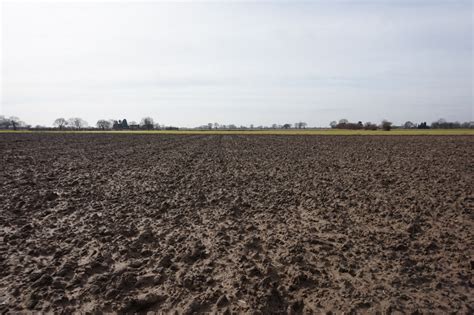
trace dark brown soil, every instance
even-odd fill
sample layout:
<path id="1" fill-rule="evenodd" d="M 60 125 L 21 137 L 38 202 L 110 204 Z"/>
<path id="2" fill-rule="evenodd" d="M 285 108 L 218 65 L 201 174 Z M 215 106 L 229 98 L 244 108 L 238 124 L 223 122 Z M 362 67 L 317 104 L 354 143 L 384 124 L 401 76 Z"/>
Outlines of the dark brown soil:
<path id="1" fill-rule="evenodd" d="M 204 312 L 290 313 L 349 313 L 474 312 L 474 194 L 474 136 L 439 137 L 251 136 L 204 136 L 45 134 L 1 134 L 0 139 L 1 164 L 0 171 L 0 311 L 23 311 L 28 310 L 62 312 L 80 311 L 137 312 L 153 311 Z"/>

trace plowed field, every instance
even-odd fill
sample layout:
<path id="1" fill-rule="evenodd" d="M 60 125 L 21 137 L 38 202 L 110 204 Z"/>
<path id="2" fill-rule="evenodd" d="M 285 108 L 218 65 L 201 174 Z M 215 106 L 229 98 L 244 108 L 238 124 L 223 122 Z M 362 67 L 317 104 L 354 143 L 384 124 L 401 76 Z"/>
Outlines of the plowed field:
<path id="1" fill-rule="evenodd" d="M 237 135 L 128 135 L 87 134 L 0 134 L 0 311 L 47 311 L 68 313 L 74 311 L 143 312 L 147 311 L 272 313 L 412 312 L 474 313 L 474 194 L 474 136 L 277 136 Z"/>

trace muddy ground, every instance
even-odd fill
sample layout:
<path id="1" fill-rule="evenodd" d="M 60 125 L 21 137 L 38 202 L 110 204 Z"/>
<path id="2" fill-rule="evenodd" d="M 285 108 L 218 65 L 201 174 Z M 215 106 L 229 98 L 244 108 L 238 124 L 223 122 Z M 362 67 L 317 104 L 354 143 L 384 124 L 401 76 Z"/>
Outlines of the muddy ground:
<path id="1" fill-rule="evenodd" d="M 0 172 L 0 311 L 21 311 L 31 310 L 60 312 L 83 311 L 142 312 L 149 311 L 261 313 L 347 313 L 474 312 L 474 213 L 474 137 L 316 136 L 235 136 L 36 134 L 0 134 L 1 165 Z"/>

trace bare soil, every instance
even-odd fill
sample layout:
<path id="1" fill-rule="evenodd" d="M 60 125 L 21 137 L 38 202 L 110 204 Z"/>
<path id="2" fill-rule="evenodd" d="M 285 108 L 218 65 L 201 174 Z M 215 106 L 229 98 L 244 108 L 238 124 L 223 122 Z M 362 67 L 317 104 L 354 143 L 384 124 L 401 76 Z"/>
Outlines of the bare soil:
<path id="1" fill-rule="evenodd" d="M 470 136 L 368 136 L 291 136 L 36 134 L 0 134 L 0 311 L 115 312 L 177 311 L 183 313 L 222 312 L 256 313 L 349 313 L 474 312 L 474 194 L 474 137 Z"/>

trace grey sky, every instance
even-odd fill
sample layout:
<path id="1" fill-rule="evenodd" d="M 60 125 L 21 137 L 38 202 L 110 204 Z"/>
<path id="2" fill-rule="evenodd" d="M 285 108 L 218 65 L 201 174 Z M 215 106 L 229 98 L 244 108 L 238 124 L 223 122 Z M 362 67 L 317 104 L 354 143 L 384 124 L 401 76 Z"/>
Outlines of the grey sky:
<path id="1" fill-rule="evenodd" d="M 88 1 L 84 2 L 2 2 L 2 82 L 0 114 L 17 116 L 31 124 L 51 125 L 55 118 L 79 116 L 93 124 L 100 118 L 122 118 L 139 121 L 141 117 L 150 116 L 162 124 L 192 127 L 210 122 L 265 125 L 306 120 L 310 126 L 327 126 L 331 120 L 343 118 L 376 122 L 386 118 L 400 124 L 406 120 L 431 122 L 439 118 L 463 121 L 473 120 L 473 10 L 471 1 L 320 1 L 308 2 L 141 2 Z"/>

